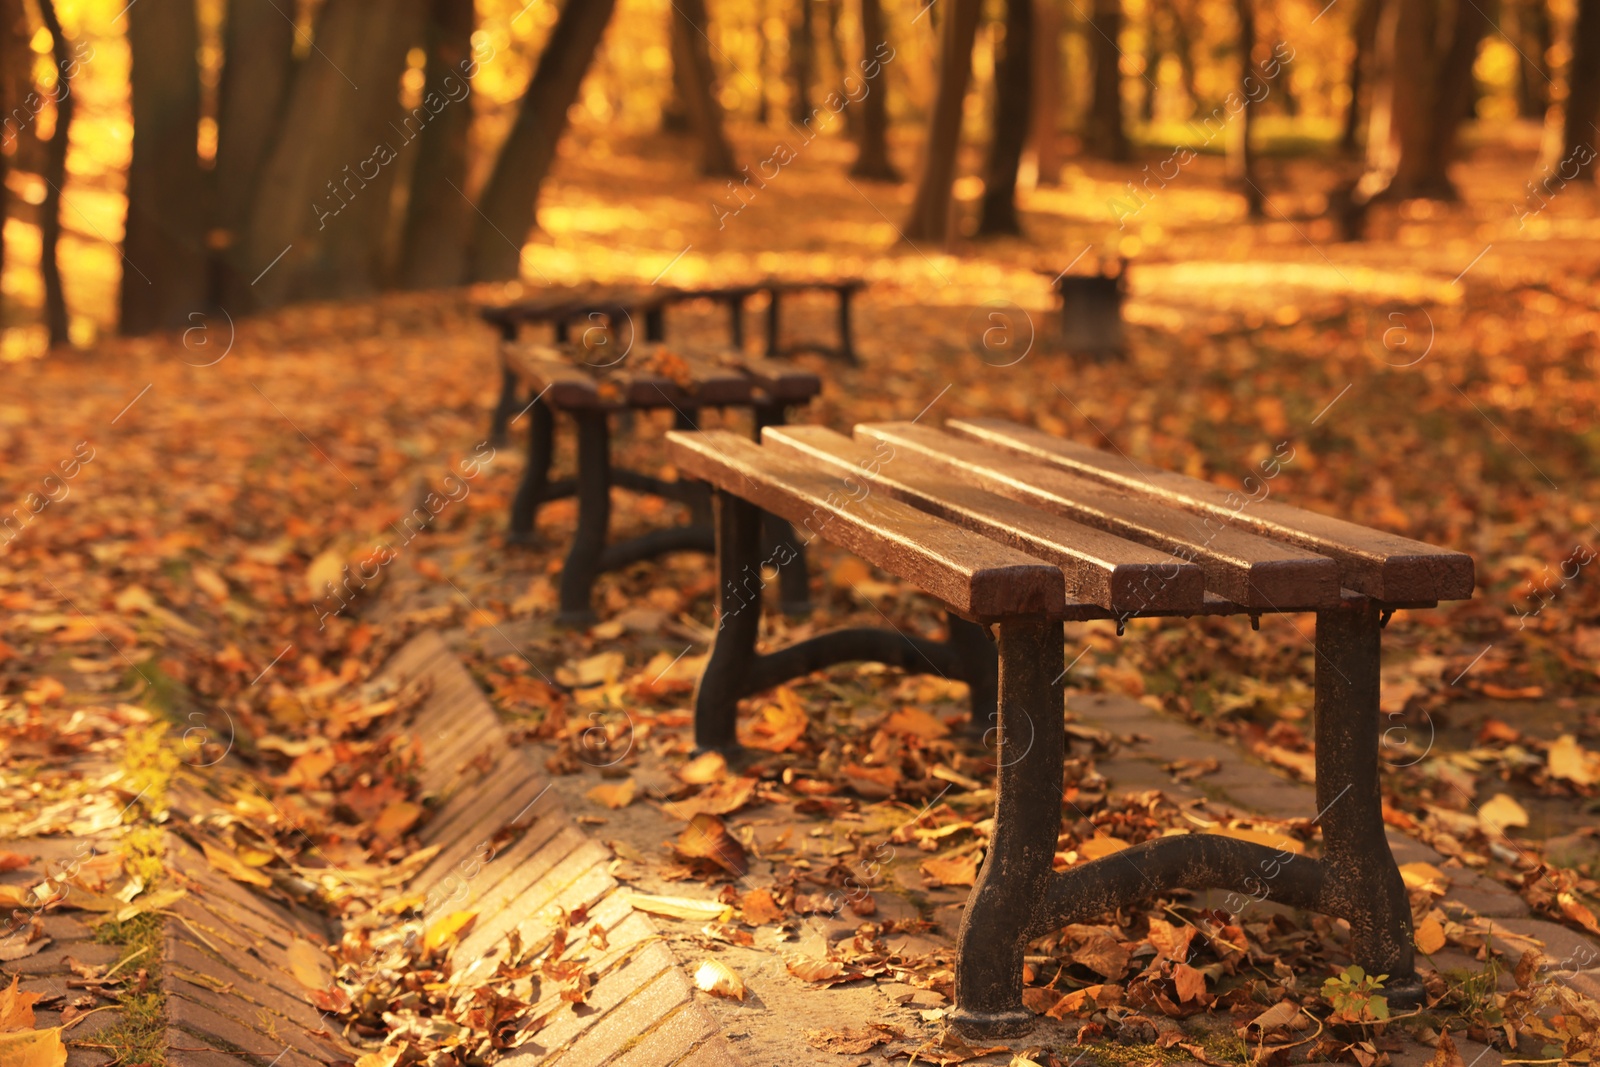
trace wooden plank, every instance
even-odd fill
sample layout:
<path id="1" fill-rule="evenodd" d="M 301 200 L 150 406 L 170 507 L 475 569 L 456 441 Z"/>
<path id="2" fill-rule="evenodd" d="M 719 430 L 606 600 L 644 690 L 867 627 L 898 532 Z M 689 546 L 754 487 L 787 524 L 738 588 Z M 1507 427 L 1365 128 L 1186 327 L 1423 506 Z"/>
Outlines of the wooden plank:
<path id="1" fill-rule="evenodd" d="M 874 494 L 808 463 L 799 462 L 728 431 L 674 431 L 667 434 L 670 458 L 684 476 L 700 479 L 792 522 L 803 540 L 821 536 L 911 584 L 962 613 L 989 619 L 1031 613 L 1062 613 L 1067 605 L 1063 575 L 1058 567 L 924 513 L 885 494 Z"/>
<path id="2" fill-rule="evenodd" d="M 503 352 L 508 366 L 526 388 L 541 396 L 546 403 L 556 408 L 613 408 L 619 406 L 620 396 L 604 398 L 593 375 L 572 364 L 571 357 L 560 349 L 546 344 L 518 342 L 508 342 L 503 345 Z"/>
<path id="3" fill-rule="evenodd" d="M 1197 513 L 1221 518 L 1243 529 L 1331 557 L 1339 564 L 1342 585 L 1374 598 L 1392 602 L 1469 599 L 1475 586 L 1474 560 L 1468 555 L 1271 500 L 1256 501 L 1213 484 L 1155 468 L 1142 468 L 1126 458 L 1005 420 L 984 418 L 952 420 L 946 426 L 953 432 Z"/>
<path id="4" fill-rule="evenodd" d="M 1204 609 L 1204 577 L 1202 569 L 1162 552 L 991 492 L 954 481 L 913 462 L 887 460 L 883 450 L 818 426 L 766 427 L 762 439 L 766 446 L 819 463 L 832 472 L 882 490 L 929 513 L 1061 566 L 1068 595 L 1119 613 L 1158 611 L 1201 613 Z"/>
<path id="5" fill-rule="evenodd" d="M 1340 594 L 1338 566 L 1328 558 L 1199 518 L 1192 513 L 1149 501 L 1127 491 L 1060 470 L 1046 464 L 912 423 L 858 424 L 855 436 L 871 441 L 883 441 L 917 461 L 927 462 L 978 487 L 1039 507 L 1045 507 L 1083 523 L 1197 563 L 1204 570 L 1207 588 L 1218 595 L 1259 611 L 1304 610 L 1336 603 Z"/>
<path id="6" fill-rule="evenodd" d="M 774 401 L 789 402 L 802 402 L 810 400 L 820 393 L 822 384 L 819 375 L 782 359 L 746 357 L 730 353 L 721 357 L 728 366 L 747 374 L 760 384 Z"/>
<path id="7" fill-rule="evenodd" d="M 639 407 L 673 406 L 683 408 L 714 405 L 748 405 L 755 402 L 760 386 L 751 377 L 733 368 L 722 367 L 702 358 L 683 355 L 659 347 L 634 354 L 604 371 L 605 378 L 617 384 L 629 405 Z"/>

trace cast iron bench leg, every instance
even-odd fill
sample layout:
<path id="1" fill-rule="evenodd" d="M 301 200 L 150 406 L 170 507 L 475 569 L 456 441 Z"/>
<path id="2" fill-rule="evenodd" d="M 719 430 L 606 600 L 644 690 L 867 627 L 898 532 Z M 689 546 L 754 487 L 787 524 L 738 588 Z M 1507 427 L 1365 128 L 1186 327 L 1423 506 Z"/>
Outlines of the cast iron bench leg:
<path id="1" fill-rule="evenodd" d="M 530 423 L 528 456 L 524 472 L 512 505 L 508 543 L 524 545 L 534 543 L 533 529 L 539 505 L 545 500 L 550 486 L 548 476 L 553 450 L 553 412 L 544 401 L 536 401 L 529 407 Z"/>
<path id="2" fill-rule="evenodd" d="M 665 340 L 665 308 L 660 306 L 649 307 L 645 312 L 645 341 L 650 342 L 659 342 Z"/>
<path id="3" fill-rule="evenodd" d="M 780 314 L 781 294 L 775 290 L 770 292 L 770 300 L 766 322 L 766 356 L 775 358 L 779 353 Z"/>
<path id="4" fill-rule="evenodd" d="M 502 355 L 502 387 L 500 396 L 491 416 L 489 443 L 496 449 L 506 447 L 510 419 L 515 415 L 517 400 L 517 378 Z"/>
<path id="5" fill-rule="evenodd" d="M 602 411 L 575 412 L 578 432 L 578 526 L 560 576 L 559 589 L 559 622 L 571 625 L 587 625 L 596 619 L 591 602 L 592 586 L 601 569 L 601 557 L 605 550 L 609 527 L 611 487 L 607 414 Z"/>
<path id="6" fill-rule="evenodd" d="M 711 654 L 695 693 L 695 749 L 730 752 L 737 747 L 736 722 L 738 700 L 747 693 L 752 664 L 756 661 L 756 641 L 759 630 L 762 588 L 759 567 L 761 512 L 754 505 L 728 493 L 716 492 L 713 498 L 716 534 L 716 564 L 718 576 L 718 608 L 717 629 Z"/>
<path id="7" fill-rule="evenodd" d="M 744 296 L 732 296 L 727 299 L 727 305 L 729 316 L 730 345 L 737 350 L 742 350 L 744 343 L 744 323 L 743 318 Z"/>
<path id="8" fill-rule="evenodd" d="M 1034 616 L 1006 620 L 999 624 L 999 712 L 998 777 L 993 837 L 962 918 L 958 939 L 953 1026 L 994 1037 L 1025 1034 L 1037 1020 L 1022 1004 L 1022 974 L 1026 932 L 1037 925 L 1036 912 L 1045 901 L 1059 829 L 1064 746 L 1062 669 L 1063 661 L 1063 623 Z"/>
<path id="9" fill-rule="evenodd" d="M 852 288 L 841 286 L 838 290 L 838 320 L 839 342 L 838 353 L 842 359 L 853 365 L 859 365 L 859 360 L 853 348 L 851 313 Z"/>
<path id="10" fill-rule="evenodd" d="M 1378 605 L 1364 599 L 1359 604 L 1317 612 L 1314 709 L 1316 753 L 1316 798 L 1321 817 L 1327 905 L 1350 920 L 1354 961 L 1370 974 L 1388 974 L 1384 990 L 1392 1007 L 1420 1002 L 1422 987 L 1414 969 L 1412 916 L 1404 884 L 1390 851 L 1382 818 L 1379 775 L 1380 711 L 1380 612 Z"/>

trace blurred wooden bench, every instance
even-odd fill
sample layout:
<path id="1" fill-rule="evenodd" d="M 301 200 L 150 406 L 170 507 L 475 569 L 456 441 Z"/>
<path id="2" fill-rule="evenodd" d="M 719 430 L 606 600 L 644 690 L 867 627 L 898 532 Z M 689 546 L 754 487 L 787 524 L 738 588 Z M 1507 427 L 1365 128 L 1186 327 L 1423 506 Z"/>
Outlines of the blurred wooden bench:
<path id="1" fill-rule="evenodd" d="M 678 428 L 695 428 L 704 409 L 749 408 L 755 433 L 784 421 L 789 407 L 806 403 L 821 390 L 817 375 L 782 362 L 733 353 L 686 355 L 655 344 L 635 347 L 623 361 L 601 365 L 585 361 L 592 353 L 579 344 L 555 345 L 521 342 L 506 344 L 503 355 L 516 393 L 531 396 L 528 460 L 512 506 L 508 542 L 530 544 L 539 506 L 560 496 L 578 496 L 578 527 L 561 573 L 559 588 L 561 620 L 574 625 L 592 621 L 591 590 L 599 574 L 673 551 L 713 551 L 708 492 L 703 484 L 669 480 L 611 465 L 611 416 L 624 413 L 671 408 Z M 681 502 L 691 509 L 691 521 L 609 545 L 610 491 L 613 485 Z M 803 546 L 794 545 L 787 524 L 768 516 L 765 532 L 770 545 L 791 545 L 792 555 L 779 570 L 785 610 L 802 613 L 809 606 Z M 553 482 L 549 474 L 553 456 L 555 412 L 565 412 L 577 427 L 577 477 Z"/>
<path id="2" fill-rule="evenodd" d="M 1127 258 L 1091 261 L 1081 266 L 1076 261 L 1051 279 L 1051 286 L 1059 300 L 1062 343 L 1068 351 L 1100 360 L 1123 356 L 1126 348 L 1123 317 L 1123 307 L 1126 297 Z"/>
<path id="3" fill-rule="evenodd" d="M 734 749 L 738 699 L 830 663 L 870 658 L 983 684 L 982 659 L 960 634 L 991 625 L 998 631 L 998 791 L 991 843 L 961 923 L 952 1022 L 968 1033 L 991 1038 L 1025 1033 L 1034 1020 L 1021 1002 L 1024 947 L 1035 938 L 1174 889 L 1228 889 L 1347 919 L 1354 959 L 1370 973 L 1385 974 L 1391 1006 L 1415 1001 L 1423 992 L 1414 971 L 1411 908 L 1384 834 L 1378 774 L 1380 630 L 1390 611 L 1471 597 L 1475 571 L 1471 557 L 1262 498 L 1257 500 L 1000 419 L 951 420 L 944 431 L 911 423 L 858 424 L 853 439 L 820 427 L 768 427 L 759 444 L 728 433 L 672 432 L 669 449 L 682 474 L 707 481 L 715 493 L 720 591 L 717 639 L 696 695 L 696 741 L 702 749 Z M 1211 834 L 1182 834 L 1147 841 L 1058 873 L 1052 871 L 1062 805 L 1064 622 L 1142 616 L 1259 614 L 1315 611 L 1316 790 L 1323 844 L 1321 859 L 1285 856 L 1259 844 Z M 821 536 L 942 602 L 951 618 L 951 642 L 935 642 L 880 630 L 841 630 L 762 654 L 755 650 L 761 602 L 740 583 L 760 565 L 760 516 L 764 511 L 790 520 L 801 543 Z"/>

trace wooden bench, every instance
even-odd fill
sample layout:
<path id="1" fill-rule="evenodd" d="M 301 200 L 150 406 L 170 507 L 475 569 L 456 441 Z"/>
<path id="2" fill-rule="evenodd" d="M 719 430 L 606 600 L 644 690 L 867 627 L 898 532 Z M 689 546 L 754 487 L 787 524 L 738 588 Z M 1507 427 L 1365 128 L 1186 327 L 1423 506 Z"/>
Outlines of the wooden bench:
<path id="1" fill-rule="evenodd" d="M 1384 834 L 1378 773 L 1380 632 L 1391 611 L 1471 597 L 1475 572 L 1471 557 L 1266 499 L 1256 500 L 1000 419 L 951 420 L 943 431 L 913 423 L 860 424 L 851 438 L 820 427 L 768 427 L 758 444 L 727 433 L 671 432 L 670 451 L 681 472 L 715 489 L 720 627 L 696 696 L 696 741 L 702 749 L 732 749 L 738 698 L 829 663 L 885 657 L 909 670 L 981 679 L 983 658 L 954 626 L 998 631 L 998 784 L 993 837 L 960 925 L 953 1022 L 971 1035 L 1018 1036 L 1033 1024 L 1021 1000 L 1024 947 L 1030 940 L 1174 889 L 1227 888 L 1348 920 L 1354 959 L 1370 973 L 1390 975 L 1384 990 L 1393 1006 L 1417 1001 L 1423 992 L 1414 970 L 1410 906 Z M 1144 615 L 1232 615 L 1314 611 L 1316 784 L 1323 857 L 1283 860 L 1278 851 L 1248 841 L 1200 833 L 1160 837 L 1057 873 L 1051 869 L 1060 823 L 1063 758 L 1063 623 Z M 756 654 L 760 599 L 746 579 L 759 565 L 761 512 L 789 519 L 801 544 L 822 536 L 943 602 L 953 621 L 948 645 L 874 630 L 825 634 L 778 651 Z M 899 654 L 909 640 L 925 658 Z"/>
<path id="2" fill-rule="evenodd" d="M 1069 352 L 1080 353 L 1098 361 L 1124 355 L 1126 346 L 1122 311 L 1126 296 L 1127 258 L 1118 259 L 1095 262 L 1079 267 L 1076 262 L 1052 278 L 1051 285 L 1059 300 L 1063 344 Z"/>
<path id="3" fill-rule="evenodd" d="M 736 352 L 744 347 L 744 307 L 749 298 L 764 291 L 769 297 L 766 324 L 765 355 L 770 358 L 812 350 L 856 365 L 859 361 L 854 349 L 851 310 L 852 296 L 867 283 L 858 277 L 812 280 L 770 278 L 744 285 L 690 288 L 657 285 L 553 287 L 525 300 L 480 309 L 479 316 L 499 331 L 503 345 L 517 342 L 525 326 L 549 324 L 553 344 L 569 343 L 574 324 L 582 324 L 580 339 L 595 353 L 589 361 L 598 364 L 622 360 L 637 340 L 656 342 L 666 340 L 666 310 L 669 306 L 704 299 L 725 304 L 729 313 L 729 344 Z M 837 298 L 838 343 L 834 347 L 811 342 L 782 345 L 780 312 L 783 296 L 807 290 L 833 291 Z M 490 439 L 497 448 L 504 444 L 509 421 L 520 407 L 513 376 L 502 354 L 501 363 L 502 393 L 492 415 Z"/>
<path id="4" fill-rule="evenodd" d="M 530 416 L 528 461 L 512 505 L 508 541 L 513 544 L 531 544 L 538 507 L 554 498 L 577 495 L 578 527 L 559 578 L 560 620 L 581 625 L 594 620 L 590 597 L 595 579 L 602 573 L 673 551 L 713 551 L 714 541 L 708 489 L 701 483 L 666 480 L 611 465 L 611 415 L 671 407 L 678 428 L 694 428 L 704 409 L 749 408 L 756 433 L 784 421 L 788 407 L 806 403 L 821 390 L 817 375 L 785 363 L 736 353 L 685 355 L 658 345 L 639 345 L 617 364 L 586 362 L 589 351 L 579 345 L 507 344 L 503 354 L 515 392 L 532 397 L 525 409 Z M 609 545 L 610 492 L 613 485 L 674 500 L 690 507 L 691 521 Z M 784 522 L 768 516 L 765 527 L 769 545 L 790 547 L 779 573 L 785 609 L 799 614 L 809 608 L 804 552 Z M 577 426 L 577 476 L 573 479 L 551 481 L 555 412 L 565 411 Z"/>

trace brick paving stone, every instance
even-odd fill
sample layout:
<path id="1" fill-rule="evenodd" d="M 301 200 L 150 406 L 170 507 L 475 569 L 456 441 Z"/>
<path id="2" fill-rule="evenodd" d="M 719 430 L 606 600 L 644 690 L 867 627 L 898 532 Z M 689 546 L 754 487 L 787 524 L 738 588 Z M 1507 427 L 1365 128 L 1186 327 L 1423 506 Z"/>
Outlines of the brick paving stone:
<path id="1" fill-rule="evenodd" d="M 121 946 L 102 944 L 91 941 L 53 941 L 50 945 L 33 955 L 5 963 L 1 969 L 8 975 L 16 974 L 34 976 L 71 974 L 66 961 L 69 957 L 79 964 L 109 966 L 117 962 L 122 952 Z"/>
<path id="2" fill-rule="evenodd" d="M 1444 870 L 1453 882 L 1444 897 L 1442 904 L 1447 913 L 1458 919 L 1461 914 L 1468 913 L 1489 918 L 1522 918 L 1531 914 L 1528 905 L 1515 891 L 1480 872 L 1464 868 L 1452 869 Z"/>
<path id="3" fill-rule="evenodd" d="M 544 789 L 542 781 L 522 783 L 484 798 L 471 791 L 459 794 L 433 817 L 420 836 L 424 844 L 447 843 L 439 857 L 454 854 L 459 858 L 480 843 L 491 838 L 516 819 L 531 820 L 537 810 L 535 806 Z"/>
<path id="4" fill-rule="evenodd" d="M 1544 943 L 1540 951 L 1547 957 L 1546 970 L 1564 970 L 1582 969 L 1600 959 L 1600 946 L 1595 939 L 1562 925 L 1544 919 L 1528 918 L 1507 918 L 1493 920 L 1491 939 L 1496 947 L 1515 961 L 1535 941 Z M 1501 937 L 1503 931 L 1509 931 L 1514 937 Z"/>
<path id="5" fill-rule="evenodd" d="M 470 852 L 449 867 L 429 866 L 412 885 L 412 891 L 439 898 L 429 908 L 465 908 L 489 899 L 495 893 L 508 893 L 513 897 L 526 888 L 527 881 L 519 881 L 514 886 L 508 885 L 514 877 L 526 875 L 528 861 L 548 845 L 561 830 L 570 827 L 570 817 L 563 811 L 553 809 L 543 815 L 518 838 L 485 862 L 474 858 Z"/>
<path id="6" fill-rule="evenodd" d="M 250 991 L 248 995 L 257 997 L 287 1012 L 282 1003 L 309 1004 L 307 991 L 291 974 L 242 952 L 218 953 L 194 940 L 193 935 L 178 923 L 167 930 L 166 958 L 169 965 L 175 972 L 180 968 L 191 974 L 211 979 L 216 983 L 231 984 Z"/>
<path id="7" fill-rule="evenodd" d="M 496 917 L 475 928 L 461 946 L 469 952 L 477 953 L 503 936 L 524 912 L 514 910 L 521 897 L 539 893 L 550 873 L 586 844 L 593 844 L 579 829 L 569 825 L 563 827 L 552 839 L 498 886 L 479 898 L 477 904 L 481 915 Z M 552 895 L 559 890 L 559 886 L 548 891 Z"/>
<path id="8" fill-rule="evenodd" d="M 716 1025 L 707 1012 L 691 1000 L 665 1018 L 639 1042 L 612 1061 L 615 1067 L 655 1067 L 662 1064 L 668 1064 L 686 1055 L 698 1043 L 715 1032 Z"/>
<path id="9" fill-rule="evenodd" d="M 316 1060 L 325 1051 L 287 1020 L 266 1018 L 241 1019 L 235 1014 L 225 1014 L 218 1008 L 232 1005 L 230 998 L 217 996 L 205 1004 L 186 993 L 167 997 L 167 1016 L 172 1025 L 198 1036 L 214 1039 L 233 1049 L 273 1057 L 291 1049 Z M 264 1032 L 269 1028 L 275 1029 L 275 1033 Z"/>
<path id="10" fill-rule="evenodd" d="M 680 1060 L 672 1067 L 743 1067 L 742 1061 L 734 1054 L 727 1041 L 719 1035 L 704 1042 Z"/>
<path id="11" fill-rule="evenodd" d="M 665 944 L 656 943 L 639 950 L 621 967 L 591 989 L 591 994 L 581 1012 L 571 1005 L 560 1005 L 546 1026 L 532 1039 L 540 1048 L 548 1050 L 566 1046 L 599 1022 L 611 1011 L 664 972 L 677 966 L 677 959 Z"/>
<path id="12" fill-rule="evenodd" d="M 598 1067 L 639 1042 L 642 1035 L 679 1006 L 692 1002 L 692 990 L 686 978 L 674 968 L 668 967 L 602 1019 L 575 1044 L 544 1062 L 562 1067 Z M 540 1061 L 531 1059 L 521 1061 L 513 1067 L 524 1067 Z"/>

